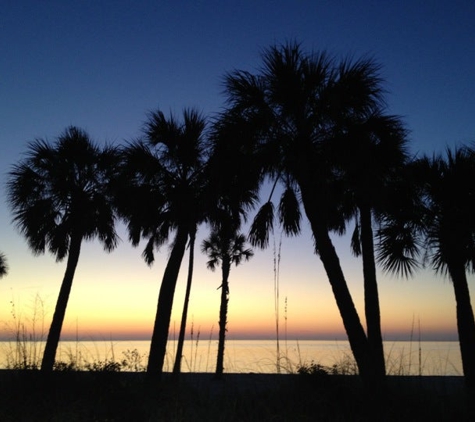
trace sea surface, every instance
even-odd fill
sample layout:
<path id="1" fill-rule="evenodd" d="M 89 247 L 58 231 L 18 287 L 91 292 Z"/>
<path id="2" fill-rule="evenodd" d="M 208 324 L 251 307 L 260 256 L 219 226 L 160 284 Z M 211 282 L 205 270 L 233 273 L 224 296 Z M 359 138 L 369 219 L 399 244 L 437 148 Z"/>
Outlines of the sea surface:
<path id="1" fill-rule="evenodd" d="M 341 372 L 352 373 L 355 367 L 348 341 L 325 341 L 306 340 L 300 341 L 280 341 L 278 352 L 276 340 L 235 340 L 231 339 L 226 342 L 225 348 L 224 371 L 231 373 L 296 373 L 299 367 L 317 364 L 330 368 L 335 365 Z M 463 374 L 460 352 L 458 342 L 404 341 L 389 341 L 384 343 L 388 375 L 429 375 L 450 376 Z M 108 362 L 122 362 L 122 370 L 144 370 L 147 364 L 150 341 L 64 341 L 60 343 L 56 359 L 67 364 L 71 362 L 84 366 L 101 365 Z M 185 340 L 182 363 L 182 372 L 214 372 L 216 363 L 217 340 Z M 44 346 L 42 342 L 12 342 L 0 342 L 0 368 L 10 368 L 16 363 L 39 364 Z M 176 350 L 176 342 L 171 340 L 168 344 L 164 371 L 172 371 Z"/>

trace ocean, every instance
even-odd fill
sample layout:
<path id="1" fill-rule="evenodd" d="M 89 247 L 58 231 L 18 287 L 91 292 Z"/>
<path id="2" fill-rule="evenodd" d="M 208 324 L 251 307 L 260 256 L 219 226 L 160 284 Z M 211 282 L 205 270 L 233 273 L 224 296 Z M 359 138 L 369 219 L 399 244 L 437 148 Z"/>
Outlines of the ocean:
<path id="1" fill-rule="evenodd" d="M 238 340 L 228 339 L 225 345 L 224 371 L 230 373 L 296 373 L 299 367 L 314 364 L 330 367 L 335 365 L 342 371 L 351 372 L 355 366 L 348 342 L 332 340 L 326 341 L 307 340 L 299 341 L 294 340 L 280 341 L 278 354 L 276 340 Z M 387 373 L 391 375 L 421 375 L 458 376 L 463 374 L 460 352 L 458 342 L 408 341 L 386 341 L 385 346 Z M 150 341 L 103 340 L 105 341 L 64 341 L 60 343 L 56 359 L 65 363 L 75 362 L 84 367 L 100 366 L 108 362 L 122 362 L 122 370 L 144 370 L 147 364 L 147 358 L 150 345 Z M 216 363 L 217 340 L 199 340 L 185 340 L 182 362 L 182 372 L 214 372 Z M 0 368 L 11 368 L 15 363 L 40 364 L 44 342 L 0 342 Z M 170 340 L 168 345 L 164 371 L 172 371 L 177 342 Z"/>

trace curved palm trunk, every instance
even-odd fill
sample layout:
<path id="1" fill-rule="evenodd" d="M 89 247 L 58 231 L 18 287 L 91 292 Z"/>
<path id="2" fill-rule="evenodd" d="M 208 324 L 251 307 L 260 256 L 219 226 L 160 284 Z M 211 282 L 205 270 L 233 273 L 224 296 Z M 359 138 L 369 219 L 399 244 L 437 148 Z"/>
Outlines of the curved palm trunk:
<path id="1" fill-rule="evenodd" d="M 186 228 L 179 226 L 177 232 L 173 247 L 163 276 L 159 295 L 156 316 L 152 336 L 148 362 L 147 369 L 147 373 L 160 376 L 163 370 L 163 366 L 164 362 L 173 302 L 176 284 L 181 264 L 186 247 L 188 232 Z"/>
<path id="2" fill-rule="evenodd" d="M 175 360 L 173 371 L 175 375 L 179 374 L 181 370 L 181 364 L 183 352 L 184 341 L 186 328 L 188 308 L 191 289 L 193 273 L 194 259 L 195 230 L 190 235 L 189 249 L 190 247 L 188 273 L 186 289 L 182 314 L 180 329 Z"/>
<path id="3" fill-rule="evenodd" d="M 456 306 L 457 324 L 461 354 L 465 380 L 469 393 L 473 395 L 475 392 L 475 322 L 465 270 L 463 263 L 457 264 L 449 264 L 448 266 L 450 275 L 453 283 L 456 302 Z"/>
<path id="4" fill-rule="evenodd" d="M 224 367 L 224 360 L 225 340 L 227 320 L 227 315 L 229 296 L 229 280 L 230 268 L 231 264 L 229 258 L 224 258 L 222 265 L 222 274 L 221 297 L 220 308 L 219 331 L 218 349 L 216 370 L 215 375 L 217 379 L 221 378 L 223 373 Z"/>
<path id="5" fill-rule="evenodd" d="M 48 372 L 52 371 L 53 369 L 57 349 L 70 293 L 80 253 L 82 238 L 81 236 L 72 236 L 68 255 L 67 264 L 56 305 L 55 310 L 49 332 L 46 343 L 41 366 L 41 371 Z"/>
<path id="6" fill-rule="evenodd" d="M 373 374 L 369 344 L 346 282 L 339 260 L 331 240 L 327 231 L 320 228 L 311 223 L 317 249 L 326 272 L 344 325 L 352 351 L 356 361 L 361 377 L 366 381 L 373 382 Z"/>
<path id="7" fill-rule="evenodd" d="M 323 264 L 337 304 L 360 375 L 364 382 L 370 387 L 374 384 L 375 377 L 369 344 L 346 282 L 340 263 L 339 259 L 332 242 L 325 222 L 321 217 L 314 195 L 314 190 L 312 186 L 299 182 L 305 212 L 310 223 L 315 242 L 316 250 Z"/>
<path id="8" fill-rule="evenodd" d="M 367 337 L 373 356 L 373 360 L 375 376 L 380 379 L 384 379 L 385 375 L 385 361 L 383 343 L 381 331 L 381 322 L 378 289 L 375 262 L 371 210 L 367 206 L 360 206 L 360 213 L 361 235 L 363 265 L 364 285 L 365 311 L 367 330 Z"/>

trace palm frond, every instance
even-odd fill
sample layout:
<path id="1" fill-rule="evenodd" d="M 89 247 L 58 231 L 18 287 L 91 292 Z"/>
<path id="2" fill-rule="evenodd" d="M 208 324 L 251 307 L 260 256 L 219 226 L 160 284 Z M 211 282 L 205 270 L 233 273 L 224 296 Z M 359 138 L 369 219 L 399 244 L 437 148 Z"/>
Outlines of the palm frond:
<path id="1" fill-rule="evenodd" d="M 361 248 L 360 225 L 356 222 L 354 230 L 351 239 L 351 249 L 353 254 L 357 257 L 361 256 L 362 251 Z"/>
<path id="2" fill-rule="evenodd" d="M 406 277 L 412 276 L 414 272 L 419 266 L 420 245 L 418 242 L 418 231 L 414 226 L 404 223 L 387 224 L 378 231 L 377 256 L 377 261 L 381 264 L 384 271 Z"/>
<path id="3" fill-rule="evenodd" d="M 106 250 L 112 250 L 119 240 L 114 227 L 116 217 L 115 210 L 111 202 L 111 193 L 109 189 L 114 172 L 111 168 L 115 167 L 118 162 L 118 152 L 110 147 L 102 150 L 93 143 L 86 132 L 70 125 L 61 133 L 53 145 L 44 140 L 38 139 L 29 144 L 26 158 L 12 168 L 7 181 L 8 201 L 13 213 L 13 221 L 19 230 L 27 239 L 29 247 L 35 254 L 44 253 L 47 248 L 59 261 L 68 255 L 70 238 L 73 232 L 83 239 L 99 238 Z"/>
<path id="4" fill-rule="evenodd" d="M 4 254 L 0 252 L 0 278 L 4 276 L 8 273 L 8 267 L 7 260 L 5 254 Z"/>
<path id="5" fill-rule="evenodd" d="M 287 187 L 284 191 L 281 197 L 279 204 L 279 218 L 283 228 L 284 232 L 288 235 L 298 235 L 301 229 L 300 226 L 301 217 L 300 206 L 299 201 L 295 192 L 293 188 Z"/>
<path id="6" fill-rule="evenodd" d="M 269 201 L 264 204 L 260 209 L 256 215 L 251 226 L 249 236 L 249 240 L 251 245 L 261 247 L 259 248 L 264 248 L 268 246 L 270 234 L 273 232 L 274 208 L 273 202 Z"/>

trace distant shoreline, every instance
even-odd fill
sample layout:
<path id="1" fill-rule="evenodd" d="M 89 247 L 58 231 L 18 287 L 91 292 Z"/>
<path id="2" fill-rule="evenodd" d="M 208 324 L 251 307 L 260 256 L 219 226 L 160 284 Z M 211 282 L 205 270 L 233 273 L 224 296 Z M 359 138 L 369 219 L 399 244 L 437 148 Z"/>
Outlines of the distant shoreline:
<path id="1" fill-rule="evenodd" d="M 59 340 L 66 343 L 77 342 L 150 342 L 152 338 L 116 338 L 94 337 L 96 336 L 75 338 L 67 336 L 69 337 Z M 426 338 L 421 340 L 412 338 L 397 338 L 393 339 L 384 339 L 382 343 L 405 342 L 410 342 L 414 344 L 420 343 L 437 342 L 443 343 L 448 342 L 459 342 L 458 338 L 446 338 L 442 339 L 436 338 Z M 308 342 L 312 341 L 319 342 L 348 342 L 348 338 L 292 338 L 282 339 L 278 339 L 281 344 L 295 342 L 299 342 L 303 341 Z M 276 342 L 276 338 L 253 338 L 234 338 L 230 337 L 226 340 L 230 342 L 237 341 L 251 341 Z M 11 337 L 0 337 L 0 343 L 5 342 L 11 342 L 16 340 Z M 41 340 L 30 340 L 26 339 L 27 342 L 37 342 Z M 196 339 L 185 339 L 185 341 L 196 341 Z M 218 341 L 218 337 L 210 339 L 213 341 Z M 210 340 L 207 338 L 202 338 L 203 342 Z M 178 341 L 174 339 L 168 339 L 169 342 Z"/>

